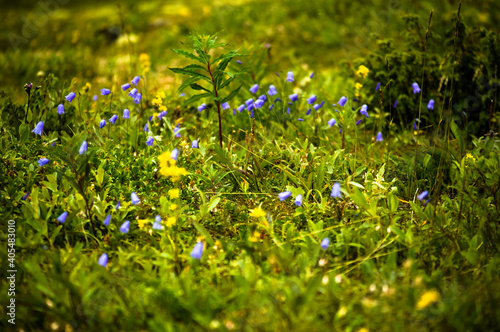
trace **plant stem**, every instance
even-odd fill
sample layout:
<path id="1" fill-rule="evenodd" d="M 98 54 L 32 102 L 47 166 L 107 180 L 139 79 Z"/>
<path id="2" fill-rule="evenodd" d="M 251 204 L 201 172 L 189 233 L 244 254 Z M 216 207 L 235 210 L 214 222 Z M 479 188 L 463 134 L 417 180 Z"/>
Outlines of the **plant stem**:
<path id="1" fill-rule="evenodd" d="M 218 93 L 217 89 L 212 72 L 211 73 L 210 63 L 211 62 L 207 61 L 207 68 L 211 79 L 215 97 L 216 97 L 216 104 L 218 113 L 219 129 L 219 138 L 220 146 L 222 149 L 223 145 L 222 128 L 221 121 L 221 117 L 220 102 L 218 99 Z"/>

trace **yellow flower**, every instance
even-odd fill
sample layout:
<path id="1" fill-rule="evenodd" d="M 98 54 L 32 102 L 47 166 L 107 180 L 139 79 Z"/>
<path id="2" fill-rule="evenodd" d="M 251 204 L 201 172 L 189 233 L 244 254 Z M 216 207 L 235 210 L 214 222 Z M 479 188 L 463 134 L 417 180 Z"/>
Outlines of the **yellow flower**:
<path id="1" fill-rule="evenodd" d="M 167 227 L 171 227 L 176 224 L 176 217 L 168 217 L 167 220 L 166 225 L 167 223 Z"/>
<path id="2" fill-rule="evenodd" d="M 148 220 L 138 220 L 138 225 L 140 229 L 142 229 L 147 221 Z"/>
<path id="3" fill-rule="evenodd" d="M 356 72 L 358 76 L 363 77 L 361 78 L 366 78 L 369 72 L 369 70 L 366 66 L 362 65 L 360 66 L 359 67 L 357 72 Z"/>
<path id="4" fill-rule="evenodd" d="M 266 214 L 266 212 L 259 207 L 252 209 L 250 215 L 250 216 L 258 218 L 260 217 L 264 217 Z"/>
<path id="5" fill-rule="evenodd" d="M 91 89 L 91 84 L 87 82 L 85 86 L 83 88 L 83 92 L 86 93 Z"/>
<path id="6" fill-rule="evenodd" d="M 172 178 L 172 181 L 176 182 L 179 181 L 182 175 L 187 175 L 188 173 L 185 168 L 179 167 L 176 166 L 176 161 L 170 158 L 171 152 L 166 152 L 158 157 L 160 164 L 160 174 L 166 177 Z"/>
<path id="7" fill-rule="evenodd" d="M 139 60 L 142 62 L 149 60 L 149 56 L 145 53 L 142 53 L 141 55 L 140 53 Z"/>
<path id="8" fill-rule="evenodd" d="M 162 112 L 167 110 L 167 107 L 163 105 L 161 105 L 160 107 L 159 105 L 159 110 L 162 111 Z"/>
<path id="9" fill-rule="evenodd" d="M 417 304 L 417 309 L 419 310 L 423 309 L 427 307 L 431 304 L 438 301 L 440 298 L 440 294 L 435 290 L 429 290 L 431 291 L 426 291 L 420 298 Z"/>
<path id="10" fill-rule="evenodd" d="M 359 83 L 355 83 L 355 86 L 356 90 L 360 90 L 363 85 Z"/>
<path id="11" fill-rule="evenodd" d="M 172 211 L 176 210 L 178 206 L 177 204 L 173 204 L 171 205 L 170 205 L 169 209 Z"/>
<path id="12" fill-rule="evenodd" d="M 259 232 L 255 231 L 250 238 L 251 243 L 252 242 L 256 242 L 260 240 L 261 234 Z"/>
<path id="13" fill-rule="evenodd" d="M 178 189 L 170 189 L 168 193 L 171 199 L 179 198 L 180 190 Z"/>

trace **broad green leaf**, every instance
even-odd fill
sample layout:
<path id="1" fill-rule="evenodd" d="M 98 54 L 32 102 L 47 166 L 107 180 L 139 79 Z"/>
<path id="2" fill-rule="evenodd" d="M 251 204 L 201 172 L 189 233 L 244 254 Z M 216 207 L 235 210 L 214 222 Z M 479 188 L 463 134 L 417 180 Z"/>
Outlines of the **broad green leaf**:
<path id="1" fill-rule="evenodd" d="M 223 99 L 222 99 L 221 103 L 224 103 L 230 100 L 235 96 L 236 96 L 241 88 L 241 84 L 240 86 L 232 91 L 228 96 Z"/>
<path id="2" fill-rule="evenodd" d="M 171 71 L 177 74 L 180 74 L 194 77 L 198 77 L 204 79 L 209 82 L 211 82 L 211 80 L 206 76 L 202 74 L 191 70 L 187 70 L 180 68 L 169 68 Z"/>
<path id="3" fill-rule="evenodd" d="M 210 91 L 203 87 L 195 83 L 191 83 L 193 84 L 190 84 L 191 89 L 196 90 L 203 90 L 207 92 L 211 93 Z"/>
<path id="4" fill-rule="evenodd" d="M 183 106 L 186 106 L 191 104 L 203 98 L 212 97 L 212 94 L 210 93 L 202 93 L 204 94 L 195 95 L 191 97 L 183 103 Z"/>

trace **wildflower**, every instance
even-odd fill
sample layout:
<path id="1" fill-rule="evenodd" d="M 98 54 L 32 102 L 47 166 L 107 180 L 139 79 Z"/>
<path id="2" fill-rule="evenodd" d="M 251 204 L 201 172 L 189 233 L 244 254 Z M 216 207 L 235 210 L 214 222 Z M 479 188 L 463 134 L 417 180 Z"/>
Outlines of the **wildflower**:
<path id="1" fill-rule="evenodd" d="M 341 187 L 339 183 L 337 182 L 333 184 L 332 190 L 330 196 L 333 198 L 341 198 Z"/>
<path id="2" fill-rule="evenodd" d="M 434 104 L 435 103 L 434 100 L 431 99 L 428 103 L 427 107 L 429 111 L 430 110 L 433 110 Z"/>
<path id="3" fill-rule="evenodd" d="M 280 201 L 282 201 L 290 197 L 293 194 L 290 191 L 286 191 L 281 193 L 277 196 L 279 197 Z"/>
<path id="4" fill-rule="evenodd" d="M 344 107 L 345 103 L 346 105 L 347 99 L 344 95 L 343 98 L 342 96 L 338 102 L 339 105 L 343 107 Z"/>
<path id="5" fill-rule="evenodd" d="M 116 208 L 117 211 L 119 209 L 121 204 L 120 205 L 120 201 L 117 201 Z"/>
<path id="6" fill-rule="evenodd" d="M 300 118 L 296 119 L 299 121 L 304 121 L 304 119 Z"/>
<path id="7" fill-rule="evenodd" d="M 96 94 L 95 96 L 94 94 L 93 99 L 94 102 L 98 100 L 98 96 Z"/>
<path id="8" fill-rule="evenodd" d="M 134 100 L 132 101 L 136 104 L 139 104 L 141 100 L 142 96 L 140 93 L 137 93 L 135 96 Z"/>
<path id="9" fill-rule="evenodd" d="M 312 79 L 314 76 L 314 72 L 312 72 L 309 77 Z"/>
<path id="10" fill-rule="evenodd" d="M 393 106 L 393 110 L 394 109 L 397 107 L 398 101 L 396 100 Z"/>
<path id="11" fill-rule="evenodd" d="M 379 81 L 376 86 L 375 92 L 376 91 L 378 91 L 380 87 L 381 83 Z"/>
<path id="12" fill-rule="evenodd" d="M 172 212 L 173 211 L 177 209 L 178 205 L 176 204 L 171 204 L 169 208 Z"/>
<path id="13" fill-rule="evenodd" d="M 329 238 L 325 238 L 321 241 L 320 245 L 323 250 L 326 250 L 329 246 L 330 242 Z"/>
<path id="14" fill-rule="evenodd" d="M 146 124 L 143 129 L 144 132 L 149 132 L 149 123 L 146 123 Z"/>
<path id="15" fill-rule="evenodd" d="M 128 220 L 124 222 L 120 227 L 120 232 L 125 234 L 128 233 L 130 225 L 130 220 L 129 222 Z"/>
<path id="16" fill-rule="evenodd" d="M 221 105 L 223 110 L 225 110 L 231 107 L 229 105 L 226 101 L 225 103 L 224 103 Z"/>
<path id="17" fill-rule="evenodd" d="M 127 109 L 126 108 L 123 112 L 123 117 L 121 118 L 125 119 L 129 119 L 129 110 Z"/>
<path id="18" fill-rule="evenodd" d="M 200 260 L 202 256 L 203 252 L 203 242 L 199 241 L 201 242 L 197 242 L 194 247 L 190 254 L 190 256 L 194 259 L 196 259 Z"/>
<path id="19" fill-rule="evenodd" d="M 73 92 L 71 92 L 66 96 L 65 97 L 68 102 L 71 102 L 76 96 L 77 95 Z"/>
<path id="20" fill-rule="evenodd" d="M 427 198 L 429 193 L 428 191 L 424 191 L 416 197 L 421 201 Z"/>
<path id="21" fill-rule="evenodd" d="M 256 99 L 258 100 L 254 103 L 255 108 L 259 108 L 257 109 L 261 108 L 264 103 L 264 100 L 260 99 Z"/>
<path id="22" fill-rule="evenodd" d="M 360 90 L 361 89 L 363 85 L 360 83 L 355 83 L 355 88 L 356 90 Z"/>
<path id="23" fill-rule="evenodd" d="M 164 112 L 160 112 L 158 115 L 158 118 L 161 120 L 165 115 L 166 117 L 167 111 L 162 111 Z"/>
<path id="24" fill-rule="evenodd" d="M 250 111 L 253 110 L 255 106 L 256 105 L 252 104 L 247 107 L 247 111 Z M 253 111 L 252 111 L 251 116 L 252 119 L 253 117 Z"/>
<path id="25" fill-rule="evenodd" d="M 197 107 L 198 111 L 201 112 L 205 109 L 207 105 L 204 103 L 201 104 L 201 105 Z"/>
<path id="26" fill-rule="evenodd" d="M 131 201 L 133 205 L 136 205 L 140 203 L 140 201 L 136 193 L 134 192 L 132 192 L 131 195 Z"/>
<path id="27" fill-rule="evenodd" d="M 245 105 L 244 104 L 240 105 L 237 109 L 239 113 L 240 112 L 245 108 Z"/>
<path id="28" fill-rule="evenodd" d="M 170 189 L 168 193 L 171 199 L 174 199 L 179 198 L 180 190 L 178 189 Z"/>
<path id="29" fill-rule="evenodd" d="M 27 191 L 25 195 L 21 198 L 23 201 L 27 201 L 26 200 L 30 194 L 30 191 Z"/>
<path id="30" fill-rule="evenodd" d="M 41 122 L 38 122 L 34 129 L 33 128 L 32 132 L 41 136 L 42 136 L 44 125 L 43 121 L 39 121 Z"/>
<path id="31" fill-rule="evenodd" d="M 197 140 L 193 140 L 192 142 L 192 146 L 193 150 L 195 148 L 199 148 L 199 144 Z"/>
<path id="32" fill-rule="evenodd" d="M 274 85 L 270 85 L 268 90 L 268 94 L 271 96 L 276 95 L 277 93 L 277 91 Z"/>
<path id="33" fill-rule="evenodd" d="M 361 108 L 360 113 L 364 115 L 368 118 L 369 116 L 367 112 L 367 105 L 365 104 L 361 106 Z"/>
<path id="34" fill-rule="evenodd" d="M 426 291 L 420 298 L 416 306 L 418 310 L 424 309 L 433 303 L 439 301 L 440 297 L 439 293 L 435 290 L 429 290 L 431 291 Z"/>
<path id="35" fill-rule="evenodd" d="M 236 116 L 236 111 L 233 107 L 233 113 L 232 111 L 234 117 L 235 114 Z"/>
<path id="36" fill-rule="evenodd" d="M 81 155 L 85 153 L 86 153 L 87 149 L 87 142 L 85 141 L 83 141 L 79 150 L 79 154 Z"/>
<path id="37" fill-rule="evenodd" d="M 100 121 L 99 127 L 100 129 L 104 127 L 106 125 L 106 121 L 107 120 L 103 119 Z"/>
<path id="38" fill-rule="evenodd" d="M 265 103 L 267 100 L 267 98 L 265 94 L 262 94 L 262 95 L 258 97 L 258 99 L 263 100 Z"/>
<path id="39" fill-rule="evenodd" d="M 172 159 L 176 161 L 177 161 L 179 153 L 179 151 L 176 147 L 171 153 L 171 157 L 170 155 L 171 159 Z"/>
<path id="40" fill-rule="evenodd" d="M 287 78 L 286 81 L 289 82 L 293 82 L 294 80 L 293 76 L 293 72 L 291 71 L 290 70 L 287 74 Z"/>
<path id="41" fill-rule="evenodd" d="M 302 205 L 303 197 L 301 194 L 298 194 L 295 199 L 295 205 L 300 206 Z"/>
<path id="42" fill-rule="evenodd" d="M 358 76 L 363 77 L 361 78 L 366 78 L 369 72 L 369 70 L 366 66 L 362 65 L 360 66 L 359 67 L 357 72 L 356 72 Z"/>
<path id="43" fill-rule="evenodd" d="M 107 215 L 103 222 L 103 223 L 105 226 L 109 226 L 111 219 L 111 215 Z"/>
<path id="44" fill-rule="evenodd" d="M 248 106 L 252 104 L 253 103 L 253 99 L 249 99 L 245 101 L 245 105 Z"/>
<path id="45" fill-rule="evenodd" d="M 383 140 L 383 138 L 381 132 L 378 132 L 377 136 L 376 137 L 376 142 L 384 141 Z"/>
<path id="46" fill-rule="evenodd" d="M 113 124 L 114 125 L 117 119 L 117 115 L 113 115 L 109 120 L 109 122 Z"/>
<path id="47" fill-rule="evenodd" d="M 146 144 L 148 146 L 153 146 L 154 140 L 155 139 L 151 136 L 150 135 L 147 139 Z"/>
<path id="48" fill-rule="evenodd" d="M 275 98 L 274 103 L 281 102 L 283 101 L 278 97 L 276 97 L 276 100 Z"/>
<path id="49" fill-rule="evenodd" d="M 258 91 L 259 87 L 259 85 L 258 84 L 254 84 L 249 90 L 250 91 L 254 94 Z"/>
<path id="50" fill-rule="evenodd" d="M 288 107 L 287 112 L 287 114 L 290 114 L 290 107 Z"/>
<path id="51" fill-rule="evenodd" d="M 63 104 L 59 104 L 57 108 L 57 113 L 60 115 L 65 114 L 65 113 L 64 105 Z"/>
<path id="52" fill-rule="evenodd" d="M 133 84 L 134 84 L 136 87 L 139 82 L 140 78 L 139 76 L 135 76 L 131 82 Z"/>
<path id="53" fill-rule="evenodd" d="M 173 131 L 174 135 L 176 138 L 180 138 L 181 137 L 180 132 L 179 124 L 177 124 Z"/>
<path id="54" fill-rule="evenodd" d="M 132 86 L 128 83 L 125 84 L 121 86 L 121 87 L 123 91 L 129 90 L 128 89 Z"/>
<path id="55" fill-rule="evenodd" d="M 357 125 L 359 125 L 361 123 L 362 119 L 361 119 L 357 121 L 356 124 Z"/>
<path id="56" fill-rule="evenodd" d="M 163 230 L 163 226 L 158 222 L 154 222 L 152 228 L 154 230 Z"/>
<path id="57" fill-rule="evenodd" d="M 108 256 L 105 252 L 104 254 L 102 254 L 98 260 L 98 264 L 102 266 L 102 267 L 106 267 L 108 262 Z"/>
<path id="58" fill-rule="evenodd" d="M 243 64 L 242 61 L 238 60 L 236 60 L 236 63 L 241 64 L 239 65 Z"/>
<path id="59" fill-rule="evenodd" d="M 272 104 L 271 106 L 270 104 L 269 111 L 270 111 L 274 108 L 274 104 Z"/>
<path id="60" fill-rule="evenodd" d="M 415 81 L 412 85 L 413 90 L 414 94 L 418 93 L 422 92 L 421 91 L 417 83 Z"/>
<path id="61" fill-rule="evenodd" d="M 316 100 L 318 98 L 314 95 L 313 95 L 307 99 L 308 104 L 312 105 Z"/>
<path id="62" fill-rule="evenodd" d="M 167 221 L 166 223 L 168 227 L 171 227 L 176 224 L 176 217 L 170 217 L 166 219 L 168 220 Z"/>
<path id="63" fill-rule="evenodd" d="M 293 102 L 297 101 L 298 99 L 298 95 L 296 94 L 291 94 L 293 95 L 289 95 L 290 100 Z"/>
<path id="64" fill-rule="evenodd" d="M 416 131 L 417 129 L 417 122 L 415 121 L 413 125 L 414 130 Z"/>
<path id="65" fill-rule="evenodd" d="M 135 97 L 137 93 L 137 89 L 135 88 L 131 90 L 128 95 L 129 95 L 129 97 L 133 98 Z"/>
<path id="66" fill-rule="evenodd" d="M 39 167 L 41 167 L 45 165 L 49 162 L 49 159 L 45 158 L 42 158 L 38 160 Z"/>
<path id="67" fill-rule="evenodd" d="M 65 210 L 57 219 L 59 222 L 64 224 L 68 215 L 68 214 Z"/>
<path id="68" fill-rule="evenodd" d="M 101 95 L 108 95 L 112 92 L 111 91 L 110 89 L 102 88 L 101 91 Z"/>
<path id="69" fill-rule="evenodd" d="M 185 97 L 185 93 L 180 93 L 179 97 L 180 96 L 181 97 Z"/>
<path id="70" fill-rule="evenodd" d="M 339 131 L 339 134 L 341 134 L 343 130 L 343 129 L 342 127 Z"/>
<path id="71" fill-rule="evenodd" d="M 325 102 L 326 101 L 322 101 L 322 103 L 318 105 L 319 104 L 316 104 L 312 107 L 317 111 L 321 108 L 322 108 Z"/>
<path id="72" fill-rule="evenodd" d="M 331 127 L 336 124 L 336 120 L 333 118 L 328 121 L 328 125 Z"/>
<path id="73" fill-rule="evenodd" d="M 310 115 L 310 114 L 312 110 L 313 109 L 308 109 L 308 112 L 307 110 L 306 115 Z"/>
<path id="74" fill-rule="evenodd" d="M 151 122 L 152 118 L 153 120 L 153 115 L 152 115 L 148 118 L 148 122 Z"/>
<path id="75" fill-rule="evenodd" d="M 266 216 L 266 212 L 262 209 L 259 207 L 258 207 L 251 210 L 250 216 L 253 217 L 257 218 Z"/>

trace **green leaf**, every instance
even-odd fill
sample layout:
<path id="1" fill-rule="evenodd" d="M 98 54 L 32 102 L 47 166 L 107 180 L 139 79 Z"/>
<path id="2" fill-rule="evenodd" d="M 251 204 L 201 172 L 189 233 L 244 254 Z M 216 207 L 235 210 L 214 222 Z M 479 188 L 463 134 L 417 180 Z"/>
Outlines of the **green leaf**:
<path id="1" fill-rule="evenodd" d="M 190 85 L 191 89 L 196 90 L 203 90 L 207 92 L 211 93 L 210 91 L 203 87 L 195 83 L 191 84 Z"/>
<path id="2" fill-rule="evenodd" d="M 234 81 L 234 77 L 232 78 L 230 78 L 221 84 L 218 88 L 220 90 L 221 90 L 227 86 L 233 81 Z"/>
<path id="3" fill-rule="evenodd" d="M 104 177 L 104 170 L 103 168 L 99 168 L 97 174 L 97 181 L 100 187 L 101 186 L 102 186 L 103 181 Z"/>
<path id="4" fill-rule="evenodd" d="M 214 244 L 213 240 L 206 228 L 204 227 L 195 220 L 192 220 L 192 222 L 194 226 L 198 231 L 200 234 L 204 236 L 206 240 L 212 247 Z"/>
<path id="5" fill-rule="evenodd" d="M 202 78 L 199 77 L 193 77 L 189 78 L 185 81 L 182 84 L 178 89 L 177 92 L 178 93 L 182 92 L 185 88 L 190 87 L 190 85 L 196 82 Z"/>
<path id="6" fill-rule="evenodd" d="M 202 93 L 204 94 L 195 95 L 191 97 L 187 100 L 184 102 L 183 106 L 186 106 L 191 104 L 203 98 L 211 97 L 214 96 L 210 93 Z"/>
<path id="7" fill-rule="evenodd" d="M 211 82 L 211 80 L 206 76 L 197 72 L 189 70 L 186 70 L 182 68 L 169 68 L 171 71 L 177 74 L 188 75 L 188 76 L 197 77 L 204 79 L 209 82 Z"/>
<path id="8" fill-rule="evenodd" d="M 221 103 L 223 103 L 227 102 L 233 98 L 235 96 L 236 96 L 241 88 L 241 84 L 240 86 L 231 92 L 228 96 L 223 99 L 222 99 Z"/>
<path id="9" fill-rule="evenodd" d="M 178 49 L 172 49 L 172 51 L 180 55 L 190 59 L 198 61 L 202 63 L 204 63 L 204 61 L 199 57 L 194 54 L 187 51 L 182 50 Z"/>
<path id="10" fill-rule="evenodd" d="M 463 138 L 459 128 L 458 127 L 454 121 L 452 120 L 450 123 L 450 128 L 457 140 L 460 148 L 460 154 L 462 154 L 463 148 Z"/>
<path id="11" fill-rule="evenodd" d="M 191 71 L 196 70 L 201 70 L 207 72 L 207 68 L 197 64 L 191 64 L 183 68 L 182 69 Z"/>

